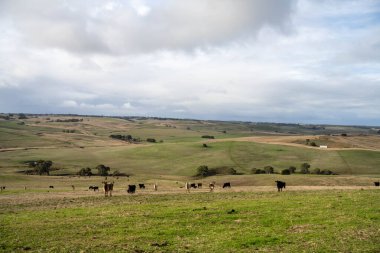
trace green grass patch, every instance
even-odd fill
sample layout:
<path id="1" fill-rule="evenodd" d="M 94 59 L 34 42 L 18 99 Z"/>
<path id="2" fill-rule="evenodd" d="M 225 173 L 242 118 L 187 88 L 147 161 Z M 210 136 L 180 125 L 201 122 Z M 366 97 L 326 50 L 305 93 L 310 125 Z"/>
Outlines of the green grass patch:
<path id="1" fill-rule="evenodd" d="M 121 196 L 109 198 L 97 197 L 51 199 L 21 204 L 4 203 L 0 205 L 0 251 L 4 252 L 29 250 L 36 251 L 77 252 L 81 251 L 98 252 L 112 251 L 139 252 L 250 252 L 254 251 L 267 252 L 376 252 L 380 250 L 380 210 L 377 204 L 379 197 L 378 191 L 374 190 L 358 191 L 285 192 L 281 193 L 221 193 L 166 195 L 149 195 Z"/>

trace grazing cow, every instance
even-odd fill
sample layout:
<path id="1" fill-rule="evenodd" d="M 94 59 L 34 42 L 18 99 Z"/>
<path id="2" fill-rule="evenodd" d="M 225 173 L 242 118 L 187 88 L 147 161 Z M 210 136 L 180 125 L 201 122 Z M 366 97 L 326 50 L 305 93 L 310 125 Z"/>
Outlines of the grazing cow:
<path id="1" fill-rule="evenodd" d="M 211 182 L 209 185 L 210 191 L 211 192 L 214 190 L 215 186 L 215 182 Z"/>
<path id="2" fill-rule="evenodd" d="M 380 182 L 374 182 L 375 187 L 376 186 L 380 186 Z"/>
<path id="3" fill-rule="evenodd" d="M 190 186 L 190 188 L 192 188 L 196 189 L 197 187 L 198 186 L 194 183 L 191 183 Z"/>
<path id="4" fill-rule="evenodd" d="M 231 186 L 230 182 L 225 182 L 227 183 L 224 183 L 222 188 L 231 188 Z"/>
<path id="5" fill-rule="evenodd" d="M 157 183 L 156 185 L 155 183 L 153 186 L 154 191 L 157 191 L 158 187 Z"/>
<path id="6" fill-rule="evenodd" d="M 54 186 L 50 185 L 49 188 L 54 189 Z"/>
<path id="7" fill-rule="evenodd" d="M 135 193 L 136 189 L 136 185 L 128 185 L 128 189 L 127 192 L 131 194 Z"/>
<path id="8" fill-rule="evenodd" d="M 101 182 L 104 184 L 105 197 L 107 197 L 109 195 L 111 197 L 112 197 L 112 193 L 114 184 L 114 182 L 110 183 L 108 183 L 105 181 Z"/>
<path id="9" fill-rule="evenodd" d="M 139 184 L 139 188 L 141 189 L 145 189 L 145 185 L 143 184 Z"/>
<path id="10" fill-rule="evenodd" d="M 89 186 L 89 190 L 98 191 L 99 191 L 99 187 L 97 186 Z"/>
<path id="11" fill-rule="evenodd" d="M 278 192 L 282 191 L 282 187 L 283 188 L 285 189 L 286 187 L 286 183 L 281 181 L 275 181 L 277 184 Z"/>
<path id="12" fill-rule="evenodd" d="M 202 183 L 199 183 L 197 184 L 198 188 L 202 188 Z"/>

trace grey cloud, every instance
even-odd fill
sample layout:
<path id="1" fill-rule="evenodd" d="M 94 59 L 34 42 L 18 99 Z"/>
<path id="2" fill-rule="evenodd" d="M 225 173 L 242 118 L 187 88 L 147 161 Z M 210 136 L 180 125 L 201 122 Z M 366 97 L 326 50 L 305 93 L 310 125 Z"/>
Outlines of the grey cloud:
<path id="1" fill-rule="evenodd" d="M 136 11 L 136 2 L 117 1 L 97 1 L 71 0 L 67 1 L 47 0 L 4 0 L 0 5 L 2 14 L 12 21 L 14 27 L 26 40 L 36 46 L 58 48 L 77 53 L 142 53 L 164 49 L 191 49 L 204 46 L 230 42 L 240 38 L 254 36 L 263 26 L 271 26 L 282 29 L 289 23 L 289 17 L 293 10 L 295 0 L 280 1 L 274 0 L 203 0 L 181 1 L 174 0 L 160 1 L 160 4 L 149 1 L 137 3 L 150 9 L 150 11 L 139 15 Z M 110 6 L 111 2 L 116 3 Z"/>

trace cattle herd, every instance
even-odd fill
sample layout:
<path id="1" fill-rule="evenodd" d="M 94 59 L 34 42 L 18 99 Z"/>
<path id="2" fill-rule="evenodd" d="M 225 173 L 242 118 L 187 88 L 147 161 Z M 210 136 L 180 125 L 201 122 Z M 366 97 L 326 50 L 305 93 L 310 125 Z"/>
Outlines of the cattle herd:
<path id="1" fill-rule="evenodd" d="M 114 182 L 110 182 L 104 181 L 102 183 L 104 187 L 104 192 L 106 197 L 109 196 L 111 197 L 113 192 Z M 202 189 L 203 184 L 201 183 L 192 183 L 186 182 L 184 187 L 188 193 L 192 189 Z M 282 192 L 286 187 L 286 183 L 282 181 L 275 181 L 277 188 L 278 192 Z M 127 192 L 127 193 L 131 194 L 135 193 L 137 188 L 136 185 L 128 185 Z M 216 182 L 214 181 L 209 183 L 209 187 L 210 192 L 212 192 L 216 186 Z M 99 186 L 94 185 L 90 185 L 88 189 L 95 192 L 95 191 L 99 191 Z M 231 184 L 230 182 L 226 182 L 221 185 L 222 188 L 231 188 Z M 146 188 L 145 184 L 139 183 L 138 186 L 140 190 L 144 190 Z M 380 186 L 380 182 L 378 181 L 373 183 L 375 187 L 379 187 Z M 153 190 L 156 191 L 158 190 L 158 185 L 155 183 L 153 186 Z M 6 187 L 4 186 L 0 186 L 0 190 L 2 191 L 6 189 Z M 54 186 L 50 184 L 49 189 L 54 189 Z M 72 189 L 75 190 L 75 186 L 71 185 Z M 24 189 L 26 190 L 27 188 L 25 185 Z"/>

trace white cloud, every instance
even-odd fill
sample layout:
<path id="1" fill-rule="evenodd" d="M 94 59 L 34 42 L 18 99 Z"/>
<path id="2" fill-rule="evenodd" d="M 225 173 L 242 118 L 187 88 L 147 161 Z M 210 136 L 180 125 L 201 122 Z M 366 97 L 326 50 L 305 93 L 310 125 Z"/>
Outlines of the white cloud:
<path id="1" fill-rule="evenodd" d="M 249 0 L 189 1 L 95 1 L 89 6 L 86 1 L 0 1 L 0 111 L 49 112 L 118 115 L 139 115 L 188 118 L 233 119 L 260 121 L 313 122 L 357 124 L 380 124 L 380 112 L 372 108 L 380 108 L 380 88 L 379 21 L 375 14 L 380 12 L 380 5 L 373 1 L 321 1 L 307 0 L 291 1 L 253 1 Z"/>

